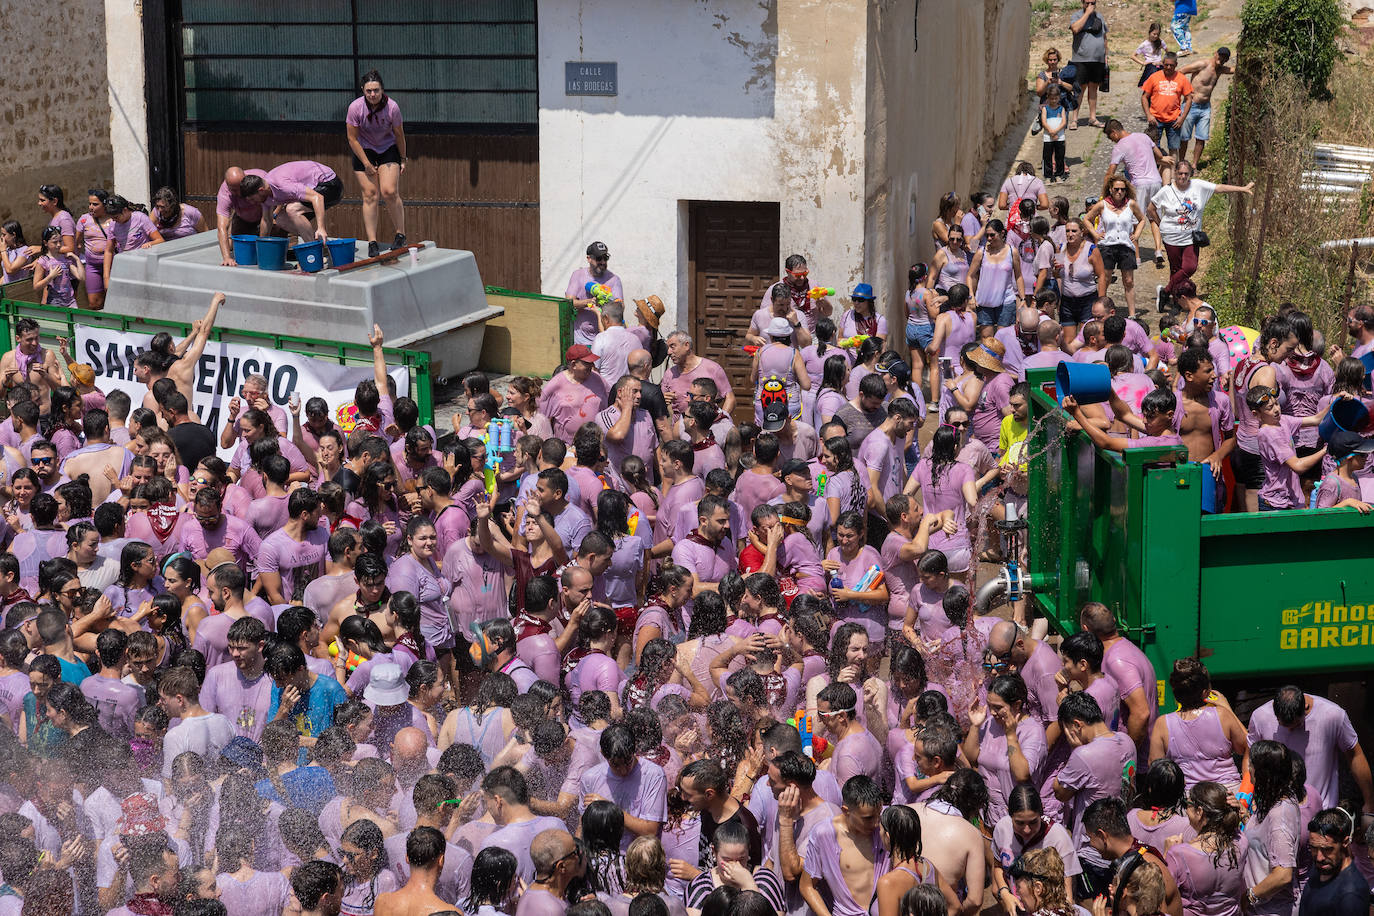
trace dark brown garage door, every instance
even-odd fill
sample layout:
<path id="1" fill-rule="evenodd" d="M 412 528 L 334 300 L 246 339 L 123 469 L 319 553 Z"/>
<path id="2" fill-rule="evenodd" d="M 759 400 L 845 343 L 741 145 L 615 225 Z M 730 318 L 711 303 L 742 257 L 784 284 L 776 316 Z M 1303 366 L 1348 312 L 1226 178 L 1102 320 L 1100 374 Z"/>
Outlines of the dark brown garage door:
<path id="1" fill-rule="evenodd" d="M 725 367 L 737 399 L 736 420 L 753 417 L 753 391 L 750 377 L 751 359 L 742 349 L 751 318 L 766 290 L 779 277 L 779 207 L 778 203 L 694 202 L 689 207 L 690 328 L 697 352 Z"/>

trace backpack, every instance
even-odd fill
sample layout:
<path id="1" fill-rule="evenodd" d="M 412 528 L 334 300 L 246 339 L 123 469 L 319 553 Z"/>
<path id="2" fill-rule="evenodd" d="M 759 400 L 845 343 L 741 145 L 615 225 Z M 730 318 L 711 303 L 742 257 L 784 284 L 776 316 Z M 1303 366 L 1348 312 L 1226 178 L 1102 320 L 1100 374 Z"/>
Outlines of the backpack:
<path id="1" fill-rule="evenodd" d="M 1019 211 L 1019 203 L 1025 197 L 1025 193 L 1037 180 L 1034 175 L 1014 175 L 1007 180 L 1012 190 L 1017 196 L 1013 200 L 1011 194 L 1008 195 L 1008 215 L 1006 223 L 1007 232 L 1015 231 L 1022 236 L 1030 236 L 1028 222 L 1021 217 Z M 1025 188 L 1017 189 L 1017 178 L 1026 179 Z"/>

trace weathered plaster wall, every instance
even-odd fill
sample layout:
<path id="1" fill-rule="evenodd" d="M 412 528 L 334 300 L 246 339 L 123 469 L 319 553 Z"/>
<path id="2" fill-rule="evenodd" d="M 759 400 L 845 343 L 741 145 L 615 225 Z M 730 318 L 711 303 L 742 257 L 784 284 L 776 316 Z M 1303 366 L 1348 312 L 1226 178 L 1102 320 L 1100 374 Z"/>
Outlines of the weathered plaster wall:
<path id="1" fill-rule="evenodd" d="M 884 0 L 869 6 L 871 54 L 867 148 L 865 273 L 887 309 L 891 328 L 903 326 L 905 311 L 902 299 L 909 264 L 933 257 L 930 224 L 937 214 L 939 197 L 952 189 L 964 198 L 980 182 L 1000 138 L 1020 113 L 1024 101 L 1026 57 L 1029 39 L 1029 5 L 1022 0 Z"/>
<path id="2" fill-rule="evenodd" d="M 867 49 L 863 0 L 683 0 L 669 4 L 646 4 L 628 0 L 584 0 L 540 6 L 541 284 L 544 292 L 561 293 L 590 240 L 603 239 L 612 250 L 612 268 L 624 277 L 627 296 L 658 292 L 670 306 L 664 330 L 687 317 L 687 200 L 781 201 L 781 257 L 792 251 L 805 251 L 824 283 L 839 286 L 860 276 L 863 246 L 863 100 Z M 564 61 L 618 61 L 620 94 L 612 99 L 564 96 Z"/>
<path id="3" fill-rule="evenodd" d="M 86 188 L 109 185 L 112 163 L 107 92 L 104 0 L 57 0 L 42 4 L 0 0 L 0 20 L 7 25 L 10 52 L 5 55 L 4 95 L 0 102 L 0 145 L 6 165 L 0 171 L 0 220 L 19 219 L 30 241 L 35 241 L 48 218 L 36 206 L 38 185 L 51 182 L 63 186 L 74 214 L 84 211 Z"/>

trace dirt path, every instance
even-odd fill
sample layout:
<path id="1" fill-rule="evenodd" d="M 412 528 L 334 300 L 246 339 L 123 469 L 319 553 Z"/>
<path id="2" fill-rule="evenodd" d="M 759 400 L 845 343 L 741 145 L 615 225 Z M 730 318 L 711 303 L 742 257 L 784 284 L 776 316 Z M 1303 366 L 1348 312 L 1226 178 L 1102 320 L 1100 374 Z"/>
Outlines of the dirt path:
<path id="1" fill-rule="evenodd" d="M 1137 82 L 1140 69 L 1129 57 L 1144 38 L 1149 20 L 1162 22 L 1166 48 L 1178 48 L 1168 26 L 1173 2 L 1130 0 L 1099 0 L 1099 11 L 1108 24 L 1112 92 L 1098 94 L 1098 120 L 1119 119 L 1129 132 L 1145 128 Z M 1067 132 L 1066 164 L 1071 176 L 1065 181 L 1046 185 L 1051 197 L 1066 196 L 1075 212 L 1083 212 L 1085 198 L 1098 198 L 1113 146 L 1101 130 L 1087 126 L 1087 104 L 1080 109 L 1080 127 Z M 1079 0 L 1037 0 L 1032 6 L 1032 38 L 1027 69 L 1029 90 L 1033 90 L 1033 76 L 1043 68 L 1042 55 L 1047 48 L 1056 46 L 1067 59 L 1071 46 L 1069 24 L 1080 9 Z M 1183 58 L 1183 65 L 1224 45 L 1235 49 L 1240 29 L 1239 13 L 1244 0 L 1202 0 L 1192 30 L 1195 56 Z M 1020 160 L 1030 161 L 1040 173 L 1043 136 L 1029 132 L 1038 115 L 1038 102 L 1030 91 L 1030 100 L 1018 129 L 1011 131 L 987 170 L 983 187 L 995 192 Z M 1143 259 L 1136 281 L 1138 307 L 1143 313 L 1152 306 L 1152 290 L 1168 276 Z M 1220 108 L 1229 93 L 1231 77 L 1226 76 L 1213 94 L 1213 137 L 1225 128 Z M 1120 279 L 1116 277 L 1112 295 L 1121 295 Z M 1209 159 L 1210 145 L 1203 155 L 1204 166 Z"/>

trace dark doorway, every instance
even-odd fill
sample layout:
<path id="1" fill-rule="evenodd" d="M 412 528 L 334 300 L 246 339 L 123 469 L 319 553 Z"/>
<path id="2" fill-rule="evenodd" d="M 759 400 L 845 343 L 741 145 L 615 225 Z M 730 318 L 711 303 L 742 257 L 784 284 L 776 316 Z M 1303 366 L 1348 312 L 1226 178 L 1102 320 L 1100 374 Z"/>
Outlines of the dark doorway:
<path id="1" fill-rule="evenodd" d="M 693 336 L 697 353 L 722 365 L 728 375 L 737 400 L 736 420 L 752 419 L 754 398 L 750 356 L 742 350 L 750 321 L 768 287 L 779 278 L 780 212 L 778 203 L 702 202 L 689 204 L 689 331 Z"/>

